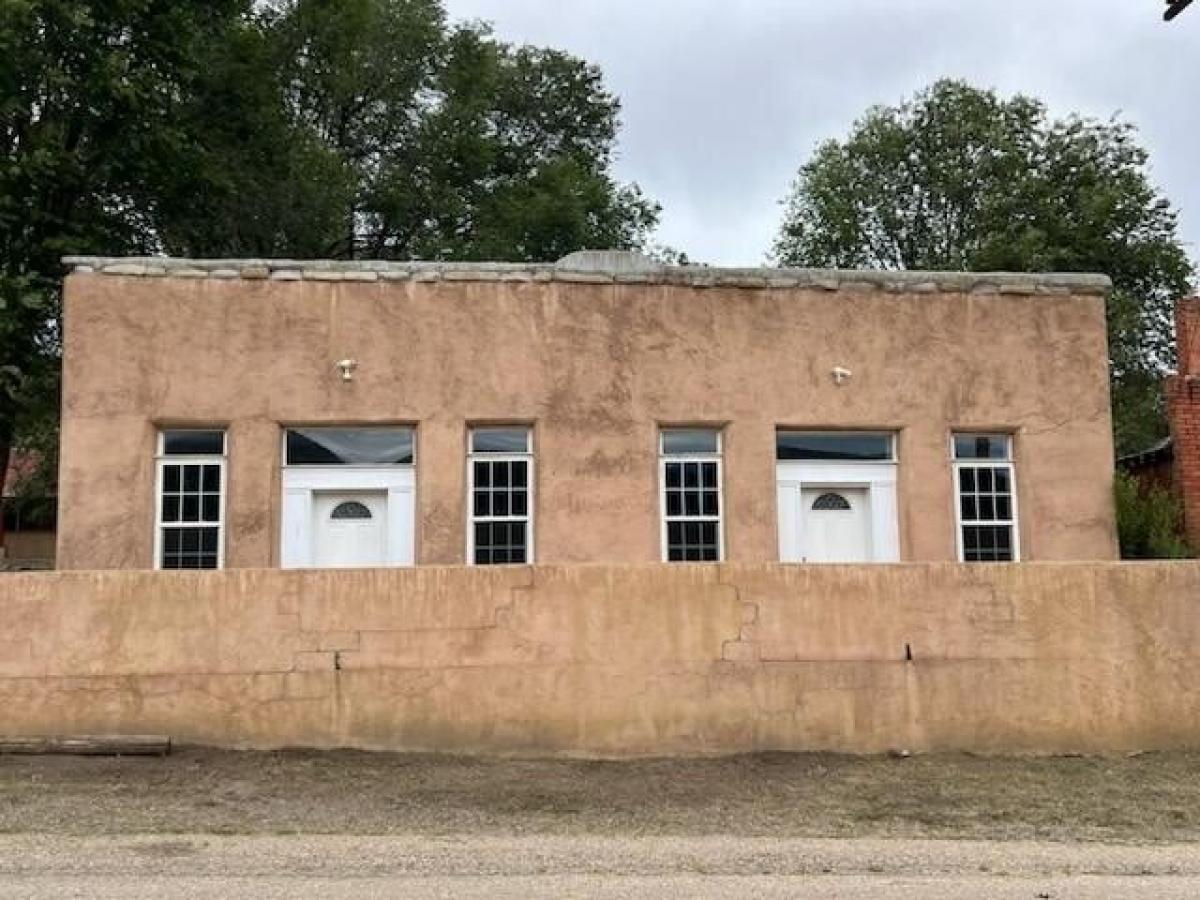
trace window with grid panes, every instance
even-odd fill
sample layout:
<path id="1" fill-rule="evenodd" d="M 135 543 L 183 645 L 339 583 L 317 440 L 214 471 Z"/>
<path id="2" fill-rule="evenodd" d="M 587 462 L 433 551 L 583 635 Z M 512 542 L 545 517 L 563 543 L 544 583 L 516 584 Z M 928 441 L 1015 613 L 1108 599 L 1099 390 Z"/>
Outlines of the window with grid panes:
<path id="1" fill-rule="evenodd" d="M 220 430 L 180 429 L 163 431 L 159 434 L 156 557 L 156 567 L 163 569 L 217 569 L 223 565 L 226 434 Z"/>
<path id="2" fill-rule="evenodd" d="M 711 429 L 666 429 L 660 433 L 660 455 L 663 520 L 663 551 L 665 561 L 718 561 L 722 558 L 721 437 L 719 431 Z"/>
<path id="3" fill-rule="evenodd" d="M 1014 561 L 1019 558 L 1015 478 L 1012 456 L 1012 437 L 1006 434 L 963 433 L 953 435 L 953 453 L 958 506 L 960 560 L 967 562 L 999 562 Z"/>
<path id="4" fill-rule="evenodd" d="M 469 506 L 471 515 L 469 529 L 469 557 L 476 565 L 524 564 L 532 562 L 532 474 L 533 460 L 530 429 L 523 427 L 480 427 L 471 430 L 468 465 L 469 473 Z"/>

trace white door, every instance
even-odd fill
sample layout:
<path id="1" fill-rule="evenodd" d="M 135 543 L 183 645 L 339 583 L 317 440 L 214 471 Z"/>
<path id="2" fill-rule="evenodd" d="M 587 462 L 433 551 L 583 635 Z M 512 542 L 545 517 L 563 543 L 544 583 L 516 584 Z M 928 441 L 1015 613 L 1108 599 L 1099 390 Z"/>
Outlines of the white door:
<path id="1" fill-rule="evenodd" d="M 808 562 L 843 563 L 867 562 L 872 560 L 871 543 L 871 522 L 869 490 L 865 488 L 831 487 L 826 488 L 806 487 L 800 493 L 801 513 L 802 557 Z"/>
<path id="2" fill-rule="evenodd" d="M 388 496 L 386 491 L 314 492 L 312 507 L 314 520 L 312 531 L 314 541 L 313 554 L 315 566 L 324 568 L 384 566 L 387 559 L 387 510 Z"/>

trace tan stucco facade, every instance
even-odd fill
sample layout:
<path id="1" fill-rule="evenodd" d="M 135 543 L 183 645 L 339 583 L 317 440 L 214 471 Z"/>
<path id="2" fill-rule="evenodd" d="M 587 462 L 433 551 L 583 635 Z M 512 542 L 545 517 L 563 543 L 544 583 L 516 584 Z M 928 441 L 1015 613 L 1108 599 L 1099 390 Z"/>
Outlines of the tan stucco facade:
<path id="1" fill-rule="evenodd" d="M 0 732 L 9 735 L 113 733 L 171 735 L 176 741 L 239 746 L 344 746 L 396 750 L 610 756 L 817 750 L 841 751 L 1116 752 L 1200 747 L 1199 563 L 913 564 L 885 566 L 686 565 L 380 569 L 367 571 L 86 572 L 0 576 Z"/>
<path id="2" fill-rule="evenodd" d="M 228 429 L 227 567 L 277 567 L 280 555 L 281 429 L 289 425 L 408 424 L 416 427 L 417 564 L 459 564 L 466 560 L 466 441 L 471 424 L 528 423 L 534 429 L 537 563 L 643 563 L 661 559 L 657 434 L 662 425 L 714 424 L 724 430 L 725 559 L 750 564 L 778 560 L 775 466 L 776 428 L 879 429 L 897 432 L 900 557 L 911 562 L 955 560 L 957 531 L 948 437 L 953 430 L 988 429 L 1014 433 L 1023 560 L 1109 560 L 1116 555 L 1111 484 L 1113 465 L 1102 279 L 998 276 L 886 276 L 858 273 L 725 273 L 720 270 L 668 270 L 648 275 L 458 267 L 319 270 L 285 265 L 237 267 L 84 263 L 66 281 L 59 565 L 67 569 L 150 568 L 153 560 L 156 431 L 163 426 L 220 426 Z M 347 357 L 358 361 L 352 382 L 343 381 L 334 363 Z M 830 375 L 839 366 L 853 373 L 840 387 Z"/>

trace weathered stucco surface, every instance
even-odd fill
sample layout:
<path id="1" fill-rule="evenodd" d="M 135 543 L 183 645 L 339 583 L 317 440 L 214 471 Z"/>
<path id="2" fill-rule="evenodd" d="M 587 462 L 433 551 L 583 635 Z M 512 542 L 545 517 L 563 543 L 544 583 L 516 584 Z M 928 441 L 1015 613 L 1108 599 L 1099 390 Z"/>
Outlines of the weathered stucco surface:
<path id="1" fill-rule="evenodd" d="M 145 265 L 67 278 L 59 565 L 67 570 L 152 567 L 155 430 L 164 425 L 228 426 L 229 449 L 227 566 L 236 568 L 278 565 L 281 428 L 286 425 L 404 423 L 417 425 L 418 563 L 455 564 L 465 559 L 465 461 L 467 427 L 474 423 L 531 422 L 535 437 L 537 562 L 654 562 L 661 557 L 655 433 L 661 424 L 725 425 L 726 557 L 739 563 L 777 560 L 774 436 L 777 427 L 897 429 L 901 552 L 903 560 L 952 560 L 955 555 L 954 501 L 947 437 L 952 429 L 1013 429 L 1016 437 L 1022 555 L 1031 560 L 1111 559 L 1116 555 L 1111 494 L 1112 454 L 1102 289 L 1081 280 L 988 283 L 988 276 L 945 276 L 946 282 L 816 279 L 717 276 L 693 269 L 686 285 L 648 276 L 640 284 L 589 275 L 501 272 L 486 280 L 474 270 L 413 273 L 268 271 L 174 270 L 171 277 L 148 277 Z M 343 383 L 333 363 L 347 357 L 359 362 L 354 382 Z M 829 375 L 837 365 L 854 372 L 840 389 Z"/>
<path id="2" fill-rule="evenodd" d="M 467 752 L 609 755 L 743 752 L 757 750 L 1056 752 L 1111 752 L 1200 746 L 1200 563 L 1160 564 L 905 565 L 844 567 L 758 565 L 466 568 L 318 572 L 247 570 L 206 573 L 101 572 L 12 575 L 0 578 L 0 733 L 151 732 L 209 744 L 268 747 L 297 745 Z"/>

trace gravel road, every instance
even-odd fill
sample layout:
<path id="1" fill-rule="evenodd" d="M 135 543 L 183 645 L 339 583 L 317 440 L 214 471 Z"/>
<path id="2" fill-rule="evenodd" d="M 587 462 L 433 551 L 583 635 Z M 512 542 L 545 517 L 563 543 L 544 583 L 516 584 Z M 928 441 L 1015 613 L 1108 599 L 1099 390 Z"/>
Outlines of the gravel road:
<path id="1" fill-rule="evenodd" d="M 1200 847 L 1193 845 L 1124 846 L 1022 842 L 734 838 L 617 838 L 583 837 L 463 838 L 300 836 L 53 837 L 31 836 L 0 837 L 0 898 L 289 897 L 355 898 L 389 896 L 448 898 L 657 897 L 921 898 L 927 900 L 956 897 L 1044 900 L 1133 897 L 1193 898 L 1200 895 Z"/>

